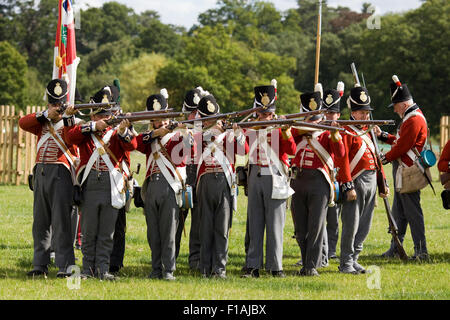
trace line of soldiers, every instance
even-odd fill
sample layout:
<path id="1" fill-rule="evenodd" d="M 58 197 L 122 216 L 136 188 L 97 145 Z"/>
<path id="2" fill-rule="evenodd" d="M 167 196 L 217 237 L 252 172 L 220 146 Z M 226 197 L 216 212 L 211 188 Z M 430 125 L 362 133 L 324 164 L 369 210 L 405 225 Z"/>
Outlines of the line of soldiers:
<path id="1" fill-rule="evenodd" d="M 33 171 L 34 206 L 33 213 L 34 267 L 29 276 L 48 275 L 52 238 L 58 277 L 68 277 L 67 268 L 75 263 L 71 225 L 71 213 L 75 202 L 81 213 L 81 224 L 83 264 L 82 278 L 98 277 L 103 280 L 114 280 L 123 264 L 125 241 L 125 211 L 134 188 L 130 182 L 130 152 L 136 150 L 146 155 L 146 170 L 145 181 L 138 195 L 142 198 L 147 227 L 147 236 L 152 258 L 151 278 L 173 280 L 185 219 L 191 210 L 191 228 L 189 238 L 189 266 L 205 277 L 226 278 L 229 236 L 238 195 L 238 179 L 235 166 L 236 155 L 248 156 L 247 166 L 242 168 L 248 197 L 245 249 L 246 256 L 242 277 L 257 278 L 264 267 L 273 277 L 285 277 L 283 270 L 283 231 L 286 217 L 287 199 L 292 197 L 291 208 L 296 237 L 302 256 L 300 275 L 317 277 L 319 268 L 326 266 L 329 258 L 336 258 L 339 215 L 342 221 L 340 272 L 352 274 L 364 273 L 365 269 L 358 262 L 373 216 L 377 186 L 376 172 L 383 169 L 376 156 L 369 128 L 353 125 L 345 126 L 345 134 L 341 135 L 337 130 L 325 131 L 292 126 L 240 128 L 236 123 L 227 129 L 222 121 L 214 119 L 200 122 L 201 118 L 220 114 L 220 108 L 213 95 L 199 87 L 187 92 L 182 109 L 189 119 L 200 119 L 192 130 L 166 119 L 153 120 L 151 130 L 138 134 L 128 120 L 123 120 L 117 127 L 107 123 L 113 113 L 121 113 L 120 109 L 99 109 L 91 114 L 91 122 L 82 122 L 75 117 L 77 110 L 72 106 L 62 109 L 67 93 L 67 83 L 61 79 L 54 79 L 47 86 L 48 110 L 21 117 L 19 124 L 21 128 L 38 136 L 36 165 Z M 427 125 L 422 113 L 413 101 L 406 84 L 392 84 L 391 94 L 394 110 L 402 119 L 397 136 L 392 136 L 375 126 L 374 131 L 379 139 L 393 145 L 391 151 L 382 156 L 383 164 L 393 162 L 394 177 L 399 166 L 410 166 L 413 162 L 406 153 L 414 147 L 421 151 L 427 140 Z M 423 213 L 420 206 L 420 191 L 410 194 L 402 194 L 396 191 L 394 197 L 393 214 L 399 228 L 401 242 L 410 223 L 416 258 L 427 258 Z M 326 108 L 326 119 L 334 121 L 339 119 L 344 87 L 340 82 L 338 88 L 323 91 L 319 83 L 315 89 L 300 96 L 302 112 Z M 255 121 L 269 121 L 276 118 L 276 85 L 254 87 L 254 107 L 265 106 L 256 116 Z M 368 120 L 373 109 L 367 88 L 356 86 L 351 89 L 347 102 L 354 120 Z M 164 88 L 160 93 L 148 96 L 147 111 L 163 111 L 168 109 L 168 94 Z M 90 100 L 94 103 L 109 103 L 117 101 L 119 92 L 117 87 L 110 85 L 98 91 Z M 396 248 L 393 242 L 385 257 L 395 257 Z M 319 115 L 305 119 L 310 123 L 319 123 L 323 118 Z M 336 206 L 338 190 L 343 203 Z M 264 264 L 264 236 L 266 232 L 266 244 Z"/>

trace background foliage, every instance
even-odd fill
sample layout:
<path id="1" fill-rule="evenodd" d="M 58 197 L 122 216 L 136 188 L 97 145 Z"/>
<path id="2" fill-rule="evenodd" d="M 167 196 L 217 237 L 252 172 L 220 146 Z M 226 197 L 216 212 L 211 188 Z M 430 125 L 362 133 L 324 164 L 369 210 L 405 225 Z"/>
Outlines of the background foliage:
<path id="1" fill-rule="evenodd" d="M 278 80 L 279 114 L 298 111 L 300 93 L 312 90 L 313 86 L 317 9 L 317 1 L 297 0 L 297 7 L 281 12 L 271 2 L 251 0 L 220 0 L 215 7 L 198 15 L 198 23 L 188 30 L 183 27 L 163 24 L 157 11 L 146 11 L 139 14 L 125 5 L 110 1 L 99 8 L 90 8 L 81 12 L 81 29 L 76 30 L 78 54 L 81 58 L 77 87 L 86 101 L 100 87 L 118 78 L 122 81 L 122 102 L 126 111 L 142 109 L 146 97 L 164 87 L 169 90 L 171 107 L 180 108 L 187 89 L 200 85 L 215 95 L 224 112 L 251 107 L 254 86 L 270 83 L 273 78 Z M 445 106 L 450 94 L 446 87 L 450 70 L 448 51 L 450 44 L 449 32 L 450 2 L 443 0 L 427 0 L 417 9 L 402 13 L 381 16 L 381 29 L 368 29 L 367 24 L 369 3 L 364 3 L 359 13 L 344 7 L 332 8 L 324 0 L 320 74 L 319 78 L 325 88 L 336 86 L 339 79 L 345 82 L 347 95 L 353 84 L 349 64 L 354 61 L 365 79 L 376 108 L 375 113 L 376 118 L 395 118 L 391 110 L 384 107 L 389 104 L 389 84 L 392 75 L 397 74 L 402 82 L 407 83 L 416 101 L 422 107 L 435 135 L 439 124 L 440 115 L 449 109 Z M 0 74 L 10 80 L 2 81 L 1 103 L 15 104 L 22 108 L 27 104 L 41 104 L 45 86 L 51 76 L 54 39 L 57 19 L 57 0 L 2 0 L 0 4 L 0 39 L 3 51 L 8 50 L 10 58 L 21 65 L 11 70 L 12 63 L 1 63 Z M 6 42 L 16 49 L 17 54 L 6 48 Z M 25 59 L 26 66 L 18 62 Z"/>

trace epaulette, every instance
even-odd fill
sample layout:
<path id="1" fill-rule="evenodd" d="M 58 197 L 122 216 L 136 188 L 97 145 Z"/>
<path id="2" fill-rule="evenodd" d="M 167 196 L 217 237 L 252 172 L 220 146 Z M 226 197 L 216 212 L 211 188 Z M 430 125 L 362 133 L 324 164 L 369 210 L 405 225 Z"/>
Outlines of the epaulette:
<path id="1" fill-rule="evenodd" d="M 44 124 L 49 121 L 48 120 L 47 116 L 48 114 L 48 110 L 47 110 L 40 112 L 36 112 L 36 119 L 42 124 Z"/>

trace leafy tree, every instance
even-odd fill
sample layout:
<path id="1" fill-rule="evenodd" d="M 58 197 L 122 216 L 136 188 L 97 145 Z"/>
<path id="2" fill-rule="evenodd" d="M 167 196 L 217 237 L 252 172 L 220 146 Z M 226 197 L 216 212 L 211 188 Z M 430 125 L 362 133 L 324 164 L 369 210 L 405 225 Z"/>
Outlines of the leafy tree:
<path id="1" fill-rule="evenodd" d="M 5 105 L 7 104 L 22 107 L 24 106 L 26 91 L 26 79 L 27 67 L 26 60 L 8 41 L 2 41 L 0 44 L 0 61 L 2 61 L 0 69 L 0 104 Z"/>
<path id="2" fill-rule="evenodd" d="M 201 86 L 212 93 L 216 98 L 223 111 L 239 110 L 251 107 L 253 100 L 253 87 L 259 85 L 269 85 L 272 78 L 279 79 L 279 92 L 290 93 L 280 96 L 279 104 L 283 110 L 296 110 L 298 98 L 294 98 L 297 94 L 293 86 L 293 80 L 285 74 L 295 67 L 294 59 L 286 57 L 281 57 L 274 54 L 253 49 L 242 42 L 233 40 L 230 36 L 230 28 L 219 25 L 214 28 L 207 26 L 195 31 L 195 36 L 184 36 L 185 51 L 166 67 L 159 72 L 156 80 L 159 87 L 166 87 L 178 103 L 182 102 L 185 92 L 195 86 Z"/>
<path id="3" fill-rule="evenodd" d="M 167 64 L 167 59 L 162 55 L 156 54 L 143 54 L 137 58 L 121 66 L 120 74 L 121 86 L 121 102 L 122 108 L 126 111 L 141 111 L 146 109 L 146 100 L 148 96 L 155 93 L 159 93 L 160 88 L 157 87 L 155 80 L 159 70 Z"/>

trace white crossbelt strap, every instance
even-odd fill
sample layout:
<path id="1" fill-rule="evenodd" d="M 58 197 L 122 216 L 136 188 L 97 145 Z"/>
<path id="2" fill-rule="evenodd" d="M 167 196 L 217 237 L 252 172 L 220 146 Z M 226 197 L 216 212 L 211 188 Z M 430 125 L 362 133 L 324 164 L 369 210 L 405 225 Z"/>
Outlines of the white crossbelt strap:
<path id="1" fill-rule="evenodd" d="M 296 192 L 290 187 L 288 173 L 288 169 L 287 165 L 280 160 L 279 156 L 268 143 L 266 138 L 267 136 L 267 130 L 265 130 L 265 135 L 258 135 L 258 144 L 262 147 L 271 163 L 273 163 L 268 166 L 272 176 L 272 199 L 279 199 L 283 200 L 288 198 Z M 280 175 L 273 171 L 272 164 L 276 168 Z"/>
<path id="2" fill-rule="evenodd" d="M 94 164 L 98 159 L 100 154 L 99 153 L 98 145 L 97 147 L 96 140 L 100 144 L 96 138 L 94 141 L 95 134 L 91 134 L 91 136 L 96 146 L 96 148 L 93 152 L 84 170 L 83 178 L 82 179 L 80 185 L 84 183 L 88 176 Z M 105 135 L 102 140 L 106 145 L 108 143 L 112 136 L 114 132 L 114 130 L 109 130 Z M 101 144 L 100 148 L 102 148 Z"/>
<path id="3" fill-rule="evenodd" d="M 362 144 L 360 148 L 352 160 L 350 164 L 350 172 L 354 172 L 353 171 L 356 167 L 362 158 L 368 146 L 372 153 L 375 157 L 375 147 L 372 141 L 369 136 L 359 129 L 352 125 L 348 126 L 362 138 Z"/>
<path id="4" fill-rule="evenodd" d="M 108 153 L 106 151 L 99 153 L 101 157 L 107 166 L 109 170 L 111 191 L 111 204 L 114 208 L 119 209 L 123 208 L 126 203 L 126 196 L 125 191 L 126 187 L 125 183 L 125 179 L 122 172 L 119 171 L 112 163 Z M 95 135 L 91 135 L 96 147 L 96 151 L 104 148 Z M 114 131 L 113 129 L 109 131 Z"/>
<path id="5" fill-rule="evenodd" d="M 221 149 L 222 143 L 226 136 L 226 131 L 217 137 L 214 141 L 209 143 L 206 147 L 200 158 L 199 163 L 197 167 L 197 177 L 201 166 L 205 159 L 210 155 L 214 157 L 221 166 L 227 180 L 230 190 L 231 195 L 233 199 L 233 210 L 236 211 L 237 209 L 237 198 L 236 177 L 235 173 L 229 160 L 225 155 Z M 212 151 L 214 148 L 214 154 Z"/>
<path id="6" fill-rule="evenodd" d="M 181 207 L 182 205 L 181 191 L 182 191 L 184 183 L 186 179 L 186 167 L 175 168 L 172 164 L 164 155 L 161 151 L 161 148 L 157 140 L 156 140 L 151 143 L 152 155 L 153 161 L 157 161 L 156 162 L 163 175 L 173 190 L 175 194 L 177 201 L 178 206 Z M 182 181 L 181 181 L 176 173 L 176 169 L 180 173 Z M 158 155 L 156 159 L 155 158 L 156 153 Z M 167 138 L 166 142 L 169 140 Z M 162 145 L 163 139 L 161 143 Z"/>
<path id="7" fill-rule="evenodd" d="M 322 168 L 318 168 L 318 169 L 324 176 L 328 183 L 330 187 L 330 192 L 329 201 L 328 205 L 331 207 L 335 206 L 334 197 L 335 199 L 334 189 L 334 185 L 331 179 L 330 175 L 334 175 L 334 164 L 333 160 L 331 156 L 328 152 L 320 143 L 317 139 L 313 138 L 312 139 L 308 139 L 308 141 L 311 145 L 311 147 L 315 149 L 324 160 L 326 165 L 327 166 L 329 170 L 329 175 L 326 170 Z"/>
<path id="8" fill-rule="evenodd" d="M 414 116 L 418 116 L 422 117 L 425 121 L 427 124 L 426 118 L 421 113 L 417 111 L 414 111 L 410 113 L 403 118 L 403 123 L 407 121 L 410 118 Z M 411 148 L 407 153 L 408 156 L 414 163 L 417 159 L 417 157 Z M 397 131 L 396 139 L 399 139 L 400 137 L 398 132 Z M 401 164 L 403 165 L 403 164 L 400 159 Z"/>
<path id="9" fill-rule="evenodd" d="M 177 134 L 173 132 L 165 135 L 161 140 L 161 144 L 164 146 L 172 137 L 176 135 Z M 147 159 L 146 168 L 146 173 L 148 172 L 151 166 L 154 159 L 153 154 L 152 152 Z"/>

